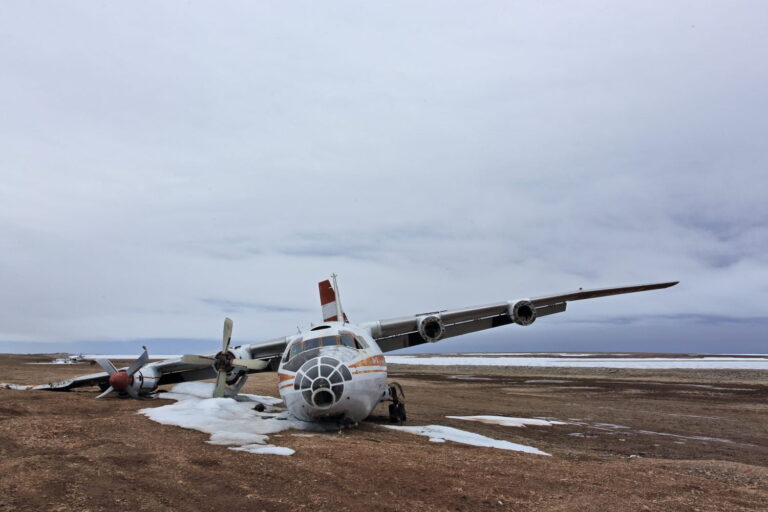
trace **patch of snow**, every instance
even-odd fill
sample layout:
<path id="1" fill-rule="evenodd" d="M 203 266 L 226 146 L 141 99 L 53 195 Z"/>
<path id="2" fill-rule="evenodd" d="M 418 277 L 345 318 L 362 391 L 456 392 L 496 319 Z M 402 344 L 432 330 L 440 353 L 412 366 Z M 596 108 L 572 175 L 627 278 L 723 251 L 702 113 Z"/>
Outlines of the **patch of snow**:
<path id="1" fill-rule="evenodd" d="M 489 415 L 479 415 L 475 416 L 445 416 L 450 419 L 457 419 L 471 421 L 475 421 L 488 424 L 493 424 L 510 427 L 525 427 L 526 425 L 537 426 L 542 426 L 561 425 L 566 424 L 565 422 L 541 419 L 523 418 L 509 417 Z"/>
<path id="2" fill-rule="evenodd" d="M 451 375 L 447 377 L 450 379 L 460 380 L 483 381 L 494 380 L 492 379 L 493 378 L 468 375 Z"/>
<path id="3" fill-rule="evenodd" d="M 26 385 L 12 384 L 4 383 L 0 383 L 0 389 L 19 390 L 27 390 L 32 389 L 32 386 Z"/>
<path id="4" fill-rule="evenodd" d="M 29 362 L 24 364 L 37 365 L 80 365 L 85 364 L 87 363 L 81 361 L 77 362 L 73 362 L 57 361 L 55 360 L 51 362 Z"/>
<path id="5" fill-rule="evenodd" d="M 138 358 L 141 352 L 130 354 L 86 354 L 82 356 L 87 359 L 101 359 L 124 360 L 134 360 Z M 176 359 L 181 357 L 181 355 L 155 354 L 149 353 L 150 360 L 155 360 Z"/>
<path id="6" fill-rule="evenodd" d="M 231 398 L 211 398 L 215 384 L 203 382 L 186 382 L 175 385 L 170 392 L 162 394 L 162 398 L 174 399 L 175 403 L 158 407 L 142 409 L 138 412 L 159 423 L 197 430 L 210 435 L 209 443 L 220 445 L 232 445 L 230 449 L 255 453 L 266 453 L 284 455 L 289 455 L 293 453 L 291 449 L 267 444 L 268 435 L 290 429 L 305 430 L 317 430 L 323 428 L 317 425 L 297 420 L 284 410 L 276 413 L 261 413 L 254 410 L 252 401 L 237 401 Z M 275 404 L 281 401 L 273 397 L 253 395 L 244 395 L 254 401 L 269 404 Z"/>
<path id="7" fill-rule="evenodd" d="M 527 355 L 536 355 L 542 353 L 534 352 L 505 352 L 501 353 L 497 352 L 470 352 L 466 353 L 457 354 L 455 355 L 468 356 L 504 356 Z"/>
<path id="8" fill-rule="evenodd" d="M 530 367 L 595 367 L 637 369 L 768 369 L 768 358 L 707 357 L 703 358 L 593 358 L 567 359 L 551 357 L 455 357 L 437 356 L 433 357 L 413 356 L 401 356 L 387 355 L 385 360 L 390 364 L 428 365 L 439 366 L 507 366 Z"/>
<path id="9" fill-rule="evenodd" d="M 243 451 L 256 454 L 270 454 L 288 456 L 296 453 L 293 449 L 271 445 L 253 444 L 247 444 L 239 447 L 229 448 L 235 451 Z"/>
<path id="10" fill-rule="evenodd" d="M 410 433 L 429 437 L 430 441 L 435 442 L 440 442 L 451 441 L 462 444 L 516 451 L 540 455 L 551 455 L 533 447 L 501 440 L 491 438 L 474 433 L 450 427 L 438 425 L 412 426 L 405 426 L 385 425 L 383 427 Z"/>
<path id="11" fill-rule="evenodd" d="M 672 437 L 682 439 L 704 441 L 708 441 L 726 443 L 734 443 L 733 441 L 726 439 L 717 438 L 701 436 L 686 436 L 677 434 L 665 433 L 643 430 L 638 430 L 634 432 L 638 434 L 654 435 Z"/>
<path id="12" fill-rule="evenodd" d="M 587 357 L 598 356 L 598 354 L 592 353 L 553 353 L 550 355 L 561 357 Z"/>

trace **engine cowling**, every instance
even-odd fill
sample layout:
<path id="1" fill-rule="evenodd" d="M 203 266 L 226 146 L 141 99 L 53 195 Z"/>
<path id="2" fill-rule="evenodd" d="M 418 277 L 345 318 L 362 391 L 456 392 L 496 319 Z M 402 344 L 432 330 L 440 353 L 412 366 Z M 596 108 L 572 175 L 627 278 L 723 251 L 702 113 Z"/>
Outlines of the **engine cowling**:
<path id="1" fill-rule="evenodd" d="M 536 318 L 536 309 L 532 302 L 528 300 L 520 300 L 509 304 L 508 311 L 510 319 L 515 323 L 522 326 L 527 326 L 533 324 Z"/>
<path id="2" fill-rule="evenodd" d="M 144 394 L 153 392 L 157 389 L 161 374 L 153 367 L 145 367 L 133 375 L 132 387 L 139 393 Z"/>
<path id="3" fill-rule="evenodd" d="M 430 315 L 428 316 L 420 317 L 418 321 L 418 331 L 423 340 L 429 342 L 435 342 L 441 339 L 445 333 L 445 327 L 440 317 L 436 315 Z"/>

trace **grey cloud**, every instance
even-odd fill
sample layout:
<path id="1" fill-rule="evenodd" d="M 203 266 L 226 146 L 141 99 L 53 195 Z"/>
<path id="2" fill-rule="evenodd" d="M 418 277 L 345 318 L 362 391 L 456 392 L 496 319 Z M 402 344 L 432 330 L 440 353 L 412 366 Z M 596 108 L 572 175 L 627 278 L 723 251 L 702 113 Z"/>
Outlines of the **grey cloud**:
<path id="1" fill-rule="evenodd" d="M 744 325 L 768 325 L 768 316 L 756 316 L 750 317 L 709 314 L 685 313 L 677 313 L 675 314 L 656 314 L 651 318 L 635 316 L 598 317 L 586 319 L 562 319 L 560 323 L 571 324 L 592 324 L 627 325 L 652 322 L 660 322 L 666 326 L 665 322 L 685 324 L 694 324 L 716 326 L 726 326 L 735 324 Z"/>
<path id="2" fill-rule="evenodd" d="M 237 313 L 250 310 L 260 312 L 283 313 L 303 313 L 307 311 L 301 308 L 291 307 L 272 304 L 265 304 L 241 301 L 222 299 L 204 298 L 199 301 L 217 308 L 226 313 Z"/>
<path id="3" fill-rule="evenodd" d="M 223 9 L 197 0 L 174 6 L 145 2 L 98 6 L 70 0 L 53 4 L 10 2 L 0 18 L 0 170 L 0 339 L 13 344 L 91 342 L 218 336 L 222 311 L 231 312 L 244 339 L 266 339 L 319 319 L 316 282 L 336 271 L 351 318 L 367 320 L 589 287 L 679 279 L 681 286 L 658 293 L 575 304 L 555 325 L 586 343 L 626 345 L 639 341 L 635 335 L 661 317 L 668 339 L 700 336 L 703 324 L 724 338 L 751 340 L 765 329 L 758 319 L 746 326 L 724 320 L 708 324 L 695 316 L 759 319 L 768 300 L 768 185 L 765 143 L 768 72 L 762 63 L 765 34 L 757 0 L 734 4 L 652 1 L 618 7 L 591 0 L 575 6 L 540 3 L 335 3 L 336 10 L 310 3 L 270 5 L 236 0 Z M 451 348 L 503 342 L 502 338 L 467 337 L 445 343 Z M 566 346 L 568 341 L 538 321 L 534 329 Z M 596 330 L 582 319 L 616 319 Z M 681 315 L 674 332 L 662 315 Z"/>

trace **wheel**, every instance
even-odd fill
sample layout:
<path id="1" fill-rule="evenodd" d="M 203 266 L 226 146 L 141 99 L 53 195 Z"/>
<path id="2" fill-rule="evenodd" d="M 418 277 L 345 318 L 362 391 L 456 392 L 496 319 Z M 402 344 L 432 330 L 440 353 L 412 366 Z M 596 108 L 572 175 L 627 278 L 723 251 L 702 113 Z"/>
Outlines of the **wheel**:
<path id="1" fill-rule="evenodd" d="M 394 404 L 390 404 L 389 409 L 390 421 L 395 422 L 401 423 L 406 421 L 406 414 L 405 405 L 402 403 L 398 403 Z"/>
<path id="2" fill-rule="evenodd" d="M 398 420 L 397 408 L 397 404 L 390 404 L 389 407 L 389 417 L 391 422 L 397 422 Z"/>

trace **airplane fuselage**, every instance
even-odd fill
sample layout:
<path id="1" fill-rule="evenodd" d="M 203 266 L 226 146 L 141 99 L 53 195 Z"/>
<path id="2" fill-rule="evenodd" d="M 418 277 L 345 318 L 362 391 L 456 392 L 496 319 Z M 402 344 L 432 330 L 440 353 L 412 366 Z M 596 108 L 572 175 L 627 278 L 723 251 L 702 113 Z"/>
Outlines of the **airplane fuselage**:
<path id="1" fill-rule="evenodd" d="M 368 330 L 351 325 L 337 322 L 327 322 L 295 337 L 287 346 L 278 369 L 279 393 L 289 411 L 298 418 L 307 421 L 333 420 L 358 422 L 369 416 L 378 403 L 387 398 L 387 371 L 384 356 Z"/>

